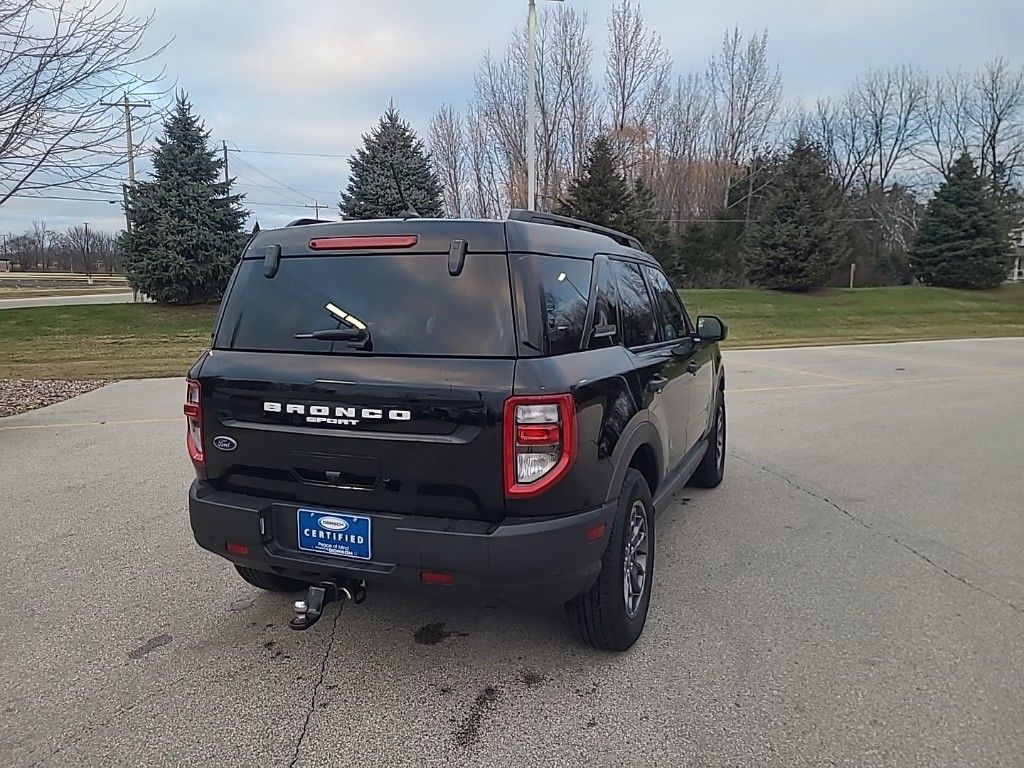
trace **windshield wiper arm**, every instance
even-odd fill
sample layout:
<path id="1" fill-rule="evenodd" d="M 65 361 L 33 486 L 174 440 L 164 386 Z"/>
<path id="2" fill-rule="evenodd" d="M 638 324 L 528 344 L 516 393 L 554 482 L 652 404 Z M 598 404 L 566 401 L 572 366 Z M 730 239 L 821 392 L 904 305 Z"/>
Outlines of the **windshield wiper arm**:
<path id="1" fill-rule="evenodd" d="M 362 342 L 369 339 L 369 333 L 367 329 L 344 328 L 337 328 L 333 329 L 327 329 L 317 330 L 307 333 L 298 333 L 294 334 L 293 338 L 298 339 L 310 339 L 328 341 L 347 341 Z"/>

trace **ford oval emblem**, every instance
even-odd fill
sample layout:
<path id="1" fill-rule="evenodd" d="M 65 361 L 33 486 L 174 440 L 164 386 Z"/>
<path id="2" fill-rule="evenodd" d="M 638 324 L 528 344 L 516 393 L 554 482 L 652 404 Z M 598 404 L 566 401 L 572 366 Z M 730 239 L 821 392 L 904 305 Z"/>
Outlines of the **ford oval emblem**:
<path id="1" fill-rule="evenodd" d="M 326 530 L 339 532 L 344 531 L 349 527 L 349 523 L 342 518 L 334 517 L 323 517 L 318 520 L 319 526 Z"/>
<path id="2" fill-rule="evenodd" d="M 212 442 L 215 447 L 220 450 L 229 452 L 235 450 L 237 446 L 236 442 L 233 438 L 226 436 L 216 436 Z"/>

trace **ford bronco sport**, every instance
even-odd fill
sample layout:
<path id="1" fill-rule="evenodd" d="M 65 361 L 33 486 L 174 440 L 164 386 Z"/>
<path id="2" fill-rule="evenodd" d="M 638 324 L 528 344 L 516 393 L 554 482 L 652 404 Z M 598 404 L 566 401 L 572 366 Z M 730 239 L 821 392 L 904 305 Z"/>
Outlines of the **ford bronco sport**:
<path id="1" fill-rule="evenodd" d="M 347 596 L 367 582 L 388 582 L 430 591 L 465 592 L 535 607 L 564 604 L 574 636 L 597 649 L 624 650 L 637 641 L 646 620 L 655 572 L 656 516 L 684 483 L 713 488 L 722 481 L 726 449 L 725 376 L 718 344 L 728 329 L 718 317 L 700 316 L 694 325 L 657 262 L 629 235 L 548 214 L 514 210 L 506 221 L 407 219 L 300 224 L 259 233 L 246 248 L 222 300 L 211 347 L 192 367 L 186 387 L 187 446 L 197 474 L 189 493 L 190 521 L 197 543 L 232 562 L 242 579 L 259 588 L 286 593 L 333 583 Z"/>

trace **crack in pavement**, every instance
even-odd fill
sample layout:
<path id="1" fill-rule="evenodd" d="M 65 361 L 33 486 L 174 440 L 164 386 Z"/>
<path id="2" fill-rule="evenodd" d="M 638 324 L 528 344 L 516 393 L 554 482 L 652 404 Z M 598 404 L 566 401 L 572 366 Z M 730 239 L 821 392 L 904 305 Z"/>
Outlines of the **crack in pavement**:
<path id="1" fill-rule="evenodd" d="M 324 680 L 327 663 L 335 642 L 337 625 L 341 614 L 340 605 L 333 620 L 330 638 L 321 662 L 319 675 L 313 690 L 303 726 L 288 768 L 294 768 L 299 758 L 302 745 L 307 734 L 311 718 L 315 710 L 317 697 Z"/>
<path id="2" fill-rule="evenodd" d="M 786 475 L 733 453 L 728 454 L 737 460 L 780 479 L 803 493 L 829 505 L 868 531 L 890 541 L 956 581 L 1007 606 L 1017 613 L 1024 615 L 1024 608 L 1011 600 L 989 591 L 946 567 L 897 537 L 873 526 L 865 520 L 828 498 L 804 487 Z"/>

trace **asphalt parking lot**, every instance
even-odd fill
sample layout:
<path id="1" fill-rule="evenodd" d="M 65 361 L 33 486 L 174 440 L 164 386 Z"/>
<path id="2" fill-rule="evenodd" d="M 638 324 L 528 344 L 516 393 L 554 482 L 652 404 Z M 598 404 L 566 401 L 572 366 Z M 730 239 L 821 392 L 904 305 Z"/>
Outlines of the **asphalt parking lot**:
<path id="1" fill-rule="evenodd" d="M 485 605 L 455 605 L 373 587 L 364 605 L 333 612 L 307 634 L 289 631 L 290 598 L 259 593 L 240 581 L 225 562 L 198 549 L 191 540 L 184 496 L 192 473 L 184 448 L 182 380 L 120 382 L 55 406 L 0 420 L 0 584 L 0 707 L 0 766 L 666 765 L 1022 766 L 1024 754 L 1024 338 L 728 352 L 729 455 L 725 484 L 713 491 L 686 489 L 659 519 L 658 573 L 647 632 L 632 651 L 615 657 L 574 646 L 557 611 L 532 613 Z"/>

